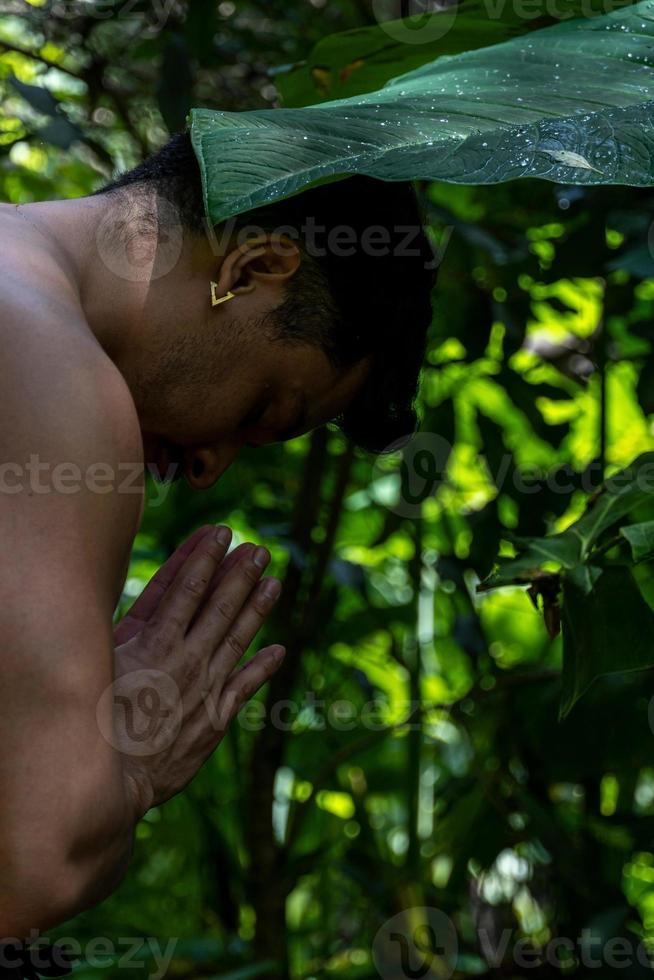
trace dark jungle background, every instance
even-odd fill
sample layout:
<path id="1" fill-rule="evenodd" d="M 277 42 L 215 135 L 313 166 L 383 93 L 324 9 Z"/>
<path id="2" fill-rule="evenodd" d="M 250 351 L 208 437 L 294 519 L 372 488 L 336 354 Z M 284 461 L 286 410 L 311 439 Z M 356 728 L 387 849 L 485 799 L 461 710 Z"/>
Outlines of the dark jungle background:
<path id="1" fill-rule="evenodd" d="M 654 194 L 627 188 L 583 189 L 523 181 L 484 188 L 426 185 L 421 188 L 441 266 L 420 404 L 424 431 L 443 438 L 440 481 L 425 471 L 426 492 L 408 508 L 397 502 L 399 467 L 352 451 L 335 428 L 242 455 L 212 492 L 194 495 L 182 484 L 148 506 L 126 583 L 123 612 L 167 555 L 201 522 L 227 522 L 238 536 L 267 544 L 286 590 L 267 635 L 289 648 L 284 670 L 261 699 L 261 711 L 244 717 L 187 791 L 140 823 L 131 871 L 114 897 L 57 931 L 84 943 L 93 937 L 153 937 L 177 942 L 167 975 L 174 978 L 373 978 L 380 975 L 373 959 L 375 935 L 383 924 L 405 909 L 440 909 L 455 925 L 459 946 L 455 977 L 604 976 L 611 966 L 589 967 L 579 954 L 584 934 L 634 944 L 654 938 L 654 738 L 648 718 L 652 673 L 613 674 L 596 682 L 563 722 L 558 721 L 561 651 L 523 589 L 475 593 L 509 534 L 537 535 L 570 523 L 584 506 L 583 477 L 600 461 L 611 471 L 654 446 L 653 263 L 648 242 Z M 14 203 L 86 194 L 157 147 L 183 123 L 192 104 L 233 110 L 276 105 L 276 68 L 305 58 L 320 37 L 375 22 L 369 0 L 199 0 L 157 4 L 4 1 L 0 6 L 0 198 Z M 512 951 L 521 939 L 541 946 L 563 937 L 557 956 L 530 967 L 519 966 Z M 118 964 L 117 956 L 100 969 L 81 963 L 76 976 L 147 976 L 155 966 Z M 525 491 L 514 473 L 528 466 L 558 475 Z M 435 957 L 428 973 L 383 972 L 382 977 L 450 976 L 452 967 Z M 632 958 L 615 972 L 628 979 L 650 972 Z M 481 935 L 494 947 L 508 936 L 496 957 L 487 955 Z"/>

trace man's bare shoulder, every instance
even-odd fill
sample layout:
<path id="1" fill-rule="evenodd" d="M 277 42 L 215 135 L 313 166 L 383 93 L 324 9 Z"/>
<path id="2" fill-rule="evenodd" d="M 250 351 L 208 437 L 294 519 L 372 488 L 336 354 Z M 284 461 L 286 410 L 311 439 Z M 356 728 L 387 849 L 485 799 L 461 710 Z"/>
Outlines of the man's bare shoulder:
<path id="1" fill-rule="evenodd" d="M 0 381 L 9 405 L 18 415 L 13 420 L 18 430 L 39 418 L 39 428 L 45 434 L 52 426 L 65 441 L 67 429 L 78 438 L 85 433 L 93 440 L 107 437 L 131 456 L 140 456 L 140 431 L 135 407 L 126 382 L 94 337 L 86 321 L 79 299 L 62 269 L 38 241 L 20 243 L 2 259 L 0 282 Z M 19 412 L 30 404 L 32 411 Z"/>
<path id="2" fill-rule="evenodd" d="M 63 273 L 48 264 L 48 257 L 35 255 L 39 248 L 31 249 L 28 267 L 22 266 L 19 248 L 3 263 L 0 281 L 0 386 L 3 392 L 3 410 L 0 421 L 0 524 L 5 542 L 15 536 L 18 549 L 33 537 L 39 540 L 53 562 L 58 554 L 77 560 L 81 576 L 101 566 L 107 573 L 96 582 L 115 594 L 142 511 L 142 443 L 136 410 L 126 382 L 90 332 L 81 308 Z M 41 279 L 33 279 L 31 270 L 40 257 Z"/>

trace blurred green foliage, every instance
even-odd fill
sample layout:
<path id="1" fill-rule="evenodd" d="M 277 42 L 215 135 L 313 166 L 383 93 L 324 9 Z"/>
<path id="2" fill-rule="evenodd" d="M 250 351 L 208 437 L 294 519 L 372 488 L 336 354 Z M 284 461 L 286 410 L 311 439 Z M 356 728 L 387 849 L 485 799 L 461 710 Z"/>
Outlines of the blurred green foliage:
<path id="1" fill-rule="evenodd" d="M 445 471 L 407 516 L 399 493 L 400 471 L 394 456 L 380 462 L 352 452 L 337 431 L 324 430 L 282 446 L 246 451 L 210 494 L 175 486 L 162 503 L 155 487 L 138 537 L 122 606 L 124 610 L 161 562 L 201 522 L 224 521 L 242 538 L 267 543 L 286 590 L 265 639 L 286 642 L 288 660 L 255 711 L 246 712 L 188 790 L 139 824 L 132 870 L 113 897 L 57 931 L 80 940 L 140 936 L 177 941 L 168 977 L 374 978 L 373 940 L 382 923 L 403 909 L 432 906 L 452 917 L 460 940 L 456 977 L 604 976 L 572 958 L 522 971 L 511 956 L 515 941 L 581 936 L 586 928 L 605 938 L 654 939 L 654 739 L 648 718 L 651 672 L 619 673 L 597 680 L 562 723 L 558 719 L 562 652 L 522 587 L 477 593 L 498 555 L 515 556 L 512 535 L 536 537 L 563 530 L 585 510 L 589 473 L 613 472 L 652 448 L 654 264 L 648 247 L 654 194 L 627 188 L 584 189 L 524 181 L 490 188 L 429 185 L 421 188 L 442 267 L 421 397 L 422 429 L 443 439 Z M 180 126 L 189 107 L 248 108 L 275 104 L 273 67 L 305 58 L 326 33 L 374 23 L 368 0 L 281 4 L 278 0 L 156 5 L 82 2 L 19 3 L 0 17 L 0 196 L 14 202 L 82 195 L 99 186 L 112 170 L 132 165 Z M 103 969 L 80 965 L 77 976 L 146 976 L 155 966 L 114 962 Z M 496 945 L 504 928 L 513 930 L 503 955 L 485 956 L 481 931 Z M 551 476 L 525 488 L 517 477 L 529 467 Z M 629 980 L 647 972 L 636 961 L 619 970 Z"/>

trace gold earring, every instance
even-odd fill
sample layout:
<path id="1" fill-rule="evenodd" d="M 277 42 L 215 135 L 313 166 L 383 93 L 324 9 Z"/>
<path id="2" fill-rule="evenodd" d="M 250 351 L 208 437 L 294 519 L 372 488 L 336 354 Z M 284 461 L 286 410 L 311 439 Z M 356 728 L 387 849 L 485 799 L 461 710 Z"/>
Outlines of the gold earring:
<path id="1" fill-rule="evenodd" d="M 217 283 L 211 281 L 211 304 L 213 308 L 236 297 L 233 292 L 229 291 L 223 296 L 218 296 L 216 291 L 218 287 Z"/>

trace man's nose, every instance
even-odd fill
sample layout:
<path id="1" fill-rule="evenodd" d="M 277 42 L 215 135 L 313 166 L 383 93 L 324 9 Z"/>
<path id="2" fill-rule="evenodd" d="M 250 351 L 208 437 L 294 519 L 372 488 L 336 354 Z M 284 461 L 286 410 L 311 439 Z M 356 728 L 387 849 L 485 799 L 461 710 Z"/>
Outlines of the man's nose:
<path id="1" fill-rule="evenodd" d="M 192 489 L 199 490 L 211 489 L 231 464 L 237 455 L 240 447 L 235 445 L 227 444 L 222 445 L 195 447 L 185 451 L 182 464 L 184 476 Z"/>

